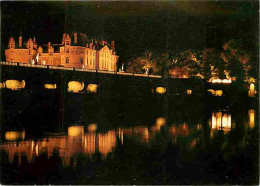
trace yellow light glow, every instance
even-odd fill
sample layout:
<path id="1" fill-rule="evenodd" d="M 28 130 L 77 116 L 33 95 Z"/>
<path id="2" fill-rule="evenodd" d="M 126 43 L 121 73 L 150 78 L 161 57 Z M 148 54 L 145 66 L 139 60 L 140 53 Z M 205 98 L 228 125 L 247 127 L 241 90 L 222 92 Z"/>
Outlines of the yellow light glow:
<path id="1" fill-rule="evenodd" d="M 95 124 L 92 124 L 88 125 L 88 131 L 91 132 L 95 132 L 97 129 L 97 124 L 93 123 Z"/>
<path id="2" fill-rule="evenodd" d="M 255 124 L 255 110 L 251 110 L 253 109 L 249 110 L 249 126 L 250 128 L 254 128 Z"/>
<path id="3" fill-rule="evenodd" d="M 25 131 L 9 131 L 5 133 L 5 139 L 9 141 L 15 141 L 13 140 L 24 139 L 25 137 Z"/>
<path id="4" fill-rule="evenodd" d="M 256 81 L 257 80 L 252 77 L 250 77 L 249 82 L 251 83 L 255 83 Z"/>
<path id="5" fill-rule="evenodd" d="M 217 130 L 222 130 L 226 133 L 230 131 L 231 129 L 231 115 L 229 114 L 222 114 L 222 112 L 218 112 L 216 113 L 212 113 L 212 117 L 211 128 Z"/>
<path id="6" fill-rule="evenodd" d="M 222 83 L 228 84 L 232 83 L 232 80 L 230 79 L 224 79 L 223 78 Z"/>
<path id="7" fill-rule="evenodd" d="M 164 94 L 166 92 L 166 88 L 162 87 L 157 87 L 156 90 L 156 92 L 160 94 Z"/>
<path id="8" fill-rule="evenodd" d="M 189 96 L 192 92 L 192 90 L 188 89 L 187 92 L 187 93 Z"/>
<path id="9" fill-rule="evenodd" d="M 214 96 L 215 92 L 213 89 L 212 89 L 208 89 L 207 91 L 212 93 Z"/>
<path id="10" fill-rule="evenodd" d="M 249 90 L 252 91 L 256 90 L 255 89 L 255 85 L 252 83 L 251 82 Z"/>
<path id="11" fill-rule="evenodd" d="M 56 84 L 46 84 L 43 86 L 47 89 L 56 89 L 57 85 L 56 87 Z"/>
<path id="12" fill-rule="evenodd" d="M 232 80 L 230 79 L 212 79 L 208 80 L 212 82 L 210 83 L 219 83 L 228 84 L 232 83 Z"/>
<path id="13" fill-rule="evenodd" d="M 72 126 L 68 128 L 68 135 L 72 137 L 82 137 L 80 136 L 84 135 L 84 127 L 82 126 Z"/>
<path id="14" fill-rule="evenodd" d="M 211 83 L 212 82 L 213 83 L 222 83 L 221 79 L 212 79 Z"/>
<path id="15" fill-rule="evenodd" d="M 70 81 L 68 84 L 68 91 L 71 92 L 75 92 L 76 93 L 82 90 L 83 90 L 84 86 L 84 84 L 82 81 L 81 83 L 77 81 Z"/>
<path id="16" fill-rule="evenodd" d="M 3 82 L 2 84 L 0 81 L 0 89 L 5 88 L 5 83 Z"/>
<path id="17" fill-rule="evenodd" d="M 215 96 L 222 96 L 223 92 L 222 90 L 216 90 L 215 92 Z"/>
<path id="18" fill-rule="evenodd" d="M 98 88 L 98 85 L 94 84 L 90 84 L 87 86 L 87 90 L 90 92 L 96 93 Z"/>
<path id="19" fill-rule="evenodd" d="M 160 128 L 165 125 L 165 118 L 161 117 L 156 119 L 156 123 L 154 127 L 152 127 L 152 130 L 156 131 L 160 131 Z"/>
<path id="20" fill-rule="evenodd" d="M 251 97 L 255 97 L 256 93 L 255 89 L 254 91 L 249 90 L 248 92 L 248 96 Z"/>
<path id="21" fill-rule="evenodd" d="M 24 80 L 20 81 L 16 80 L 8 80 L 5 82 L 6 88 L 13 90 L 18 90 L 24 88 L 25 88 L 25 81 Z"/>

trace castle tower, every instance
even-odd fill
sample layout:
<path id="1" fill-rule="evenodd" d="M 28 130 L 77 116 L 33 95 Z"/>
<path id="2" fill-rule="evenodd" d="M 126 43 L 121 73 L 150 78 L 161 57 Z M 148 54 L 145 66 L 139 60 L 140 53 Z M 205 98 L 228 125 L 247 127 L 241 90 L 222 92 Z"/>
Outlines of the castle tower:
<path id="1" fill-rule="evenodd" d="M 77 41 L 77 33 L 74 33 L 74 42 L 76 45 Z"/>
<path id="2" fill-rule="evenodd" d="M 33 41 L 33 48 L 36 49 L 37 49 L 37 47 L 36 38 L 34 36 Z"/>
<path id="3" fill-rule="evenodd" d="M 19 48 L 23 47 L 22 46 L 22 35 L 20 33 L 19 38 Z"/>
<path id="4" fill-rule="evenodd" d="M 15 42 L 13 37 L 12 36 L 9 40 L 9 44 L 8 44 L 10 49 L 13 48 L 14 50 L 15 46 Z"/>
<path id="5" fill-rule="evenodd" d="M 111 45 L 113 52 L 115 50 L 114 41 L 111 41 Z"/>

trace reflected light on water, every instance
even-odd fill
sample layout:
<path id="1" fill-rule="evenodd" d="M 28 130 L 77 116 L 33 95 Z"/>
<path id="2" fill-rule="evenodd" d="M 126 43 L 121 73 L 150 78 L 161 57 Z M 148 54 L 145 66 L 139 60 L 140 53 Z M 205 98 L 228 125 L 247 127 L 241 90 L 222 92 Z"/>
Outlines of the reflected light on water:
<path id="1" fill-rule="evenodd" d="M 68 135 L 59 135 L 59 134 L 38 140 L 37 142 L 30 140 L 21 141 L 17 144 L 18 143 L 13 141 L 17 139 L 25 139 L 25 131 L 20 132 L 18 131 L 14 131 L 6 132 L 6 139 L 10 142 L 5 142 L 0 145 L 0 149 L 8 152 L 9 156 L 9 161 L 12 163 L 16 154 L 20 160 L 22 155 L 26 155 L 28 162 L 33 162 L 31 161 L 35 159 L 33 157 L 46 153 L 48 158 L 53 155 L 54 150 L 58 152 L 59 157 L 61 157 L 62 163 L 64 166 L 70 165 L 71 158 L 75 156 L 79 153 L 83 153 L 91 155 L 98 151 L 105 157 L 105 156 L 115 148 L 116 144 L 116 132 L 113 130 L 109 131 L 106 133 L 102 133 L 88 132 L 84 134 L 84 130 L 83 126 L 72 126 L 68 128 Z"/>
<path id="2" fill-rule="evenodd" d="M 190 130 L 187 124 L 184 123 L 184 124 L 176 126 L 177 125 L 174 125 L 169 128 L 169 131 L 173 136 L 178 137 L 182 136 L 182 137 L 191 135 L 190 134 Z"/>
<path id="3" fill-rule="evenodd" d="M 249 126 L 250 128 L 254 128 L 255 124 L 255 110 L 251 110 L 253 109 L 249 110 Z"/>
<path id="4" fill-rule="evenodd" d="M 25 137 L 25 131 L 9 131 L 5 133 L 5 139 L 9 141 L 15 141 L 13 140 L 24 139 Z"/>
<path id="5" fill-rule="evenodd" d="M 104 134 L 98 134 L 98 144 L 99 152 L 105 156 L 115 148 L 116 144 L 116 135 L 115 131 L 108 131 L 108 133 Z"/>
<path id="6" fill-rule="evenodd" d="M 6 88 L 13 90 L 18 90 L 24 88 L 25 88 L 25 81 L 24 80 L 20 81 L 16 80 L 7 80 L 5 83 Z"/>
<path id="7" fill-rule="evenodd" d="M 93 123 L 95 124 L 92 124 L 88 125 L 88 132 L 95 132 L 97 129 L 97 124 Z"/>
<path id="8" fill-rule="evenodd" d="M 44 84 L 44 87 L 47 89 L 56 89 L 57 85 L 56 87 L 56 84 Z"/>
<path id="9" fill-rule="evenodd" d="M 80 136 L 84 135 L 84 127 L 82 126 L 72 126 L 68 128 L 68 135 L 72 137 L 82 137 Z"/>
<path id="10" fill-rule="evenodd" d="M 212 113 L 211 124 L 211 128 L 217 130 L 222 130 L 225 132 L 223 133 L 228 133 L 231 129 L 231 114 L 224 114 L 221 112 L 215 112 L 217 113 Z"/>
<path id="11" fill-rule="evenodd" d="M 74 81 L 70 81 L 68 84 L 68 92 L 72 92 L 76 93 L 83 90 L 84 86 L 84 83 L 82 82 Z"/>

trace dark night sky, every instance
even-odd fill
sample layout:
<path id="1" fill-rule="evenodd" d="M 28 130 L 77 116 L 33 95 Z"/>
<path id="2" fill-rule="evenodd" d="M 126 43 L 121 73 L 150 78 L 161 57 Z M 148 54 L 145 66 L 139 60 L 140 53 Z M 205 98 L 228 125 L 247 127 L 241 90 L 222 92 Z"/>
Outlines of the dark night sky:
<path id="1" fill-rule="evenodd" d="M 70 33 L 74 30 L 80 32 L 86 33 L 89 37 L 103 38 L 108 41 L 115 40 L 117 54 L 120 56 L 120 62 L 126 62 L 130 59 L 141 54 L 147 49 L 153 49 L 157 51 L 164 51 L 177 52 L 189 49 L 202 49 L 206 47 L 212 47 L 221 48 L 225 41 L 233 38 L 242 40 L 248 50 L 258 50 L 258 23 L 259 19 L 258 12 L 259 8 L 258 1 L 180 1 L 131 1 L 117 2 L 113 1 L 109 2 L 105 1 L 99 2 L 94 1 L 68 2 L 61 1 L 57 2 L 48 1 L 48 2 L 13 2 L 1 1 L 1 59 L 4 60 L 4 51 L 7 47 L 9 37 L 14 35 L 16 42 L 22 29 L 23 38 L 27 39 L 31 36 L 35 36 L 39 44 L 46 44 L 49 40 L 53 43 L 61 43 L 62 33 L 66 32 Z"/>

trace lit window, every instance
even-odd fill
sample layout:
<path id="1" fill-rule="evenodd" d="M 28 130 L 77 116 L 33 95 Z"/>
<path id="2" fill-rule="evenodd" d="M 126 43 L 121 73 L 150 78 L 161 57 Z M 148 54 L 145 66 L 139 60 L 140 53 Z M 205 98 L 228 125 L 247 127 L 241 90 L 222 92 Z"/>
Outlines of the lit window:
<path id="1" fill-rule="evenodd" d="M 66 62 L 68 65 L 69 61 L 69 57 L 66 57 Z"/>

